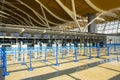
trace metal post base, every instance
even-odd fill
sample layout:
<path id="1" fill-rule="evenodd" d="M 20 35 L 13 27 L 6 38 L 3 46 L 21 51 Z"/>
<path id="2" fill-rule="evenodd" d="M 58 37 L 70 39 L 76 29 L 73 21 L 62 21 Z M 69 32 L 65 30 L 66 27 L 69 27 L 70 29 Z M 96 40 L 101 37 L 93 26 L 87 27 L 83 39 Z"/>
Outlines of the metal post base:
<path id="1" fill-rule="evenodd" d="M 74 60 L 74 62 L 78 62 L 78 60 Z"/>
<path id="2" fill-rule="evenodd" d="M 29 68 L 28 71 L 33 71 L 33 68 Z"/>
<path id="3" fill-rule="evenodd" d="M 1 75 L 4 76 L 8 76 L 9 74 L 9 72 L 5 72 Z"/>
<path id="4" fill-rule="evenodd" d="M 40 59 L 40 57 L 35 58 L 38 59 Z"/>
<path id="5" fill-rule="evenodd" d="M 22 62 L 22 65 L 26 65 L 26 63 L 24 62 Z"/>
<path id="6" fill-rule="evenodd" d="M 86 56 L 86 54 L 83 54 L 83 56 Z"/>
<path id="7" fill-rule="evenodd" d="M 92 58 L 92 56 L 88 58 L 91 60 Z"/>
<path id="8" fill-rule="evenodd" d="M 20 62 L 21 60 L 19 57 L 18 61 Z"/>
<path id="9" fill-rule="evenodd" d="M 100 58 L 100 56 L 95 57 L 98 58 Z"/>
<path id="10" fill-rule="evenodd" d="M 60 58 L 63 60 L 64 60 L 64 58 Z"/>
<path id="11" fill-rule="evenodd" d="M 44 62 L 48 62 L 48 60 L 44 60 Z"/>
<path id="12" fill-rule="evenodd" d="M 55 66 L 59 66 L 59 63 L 56 63 Z"/>

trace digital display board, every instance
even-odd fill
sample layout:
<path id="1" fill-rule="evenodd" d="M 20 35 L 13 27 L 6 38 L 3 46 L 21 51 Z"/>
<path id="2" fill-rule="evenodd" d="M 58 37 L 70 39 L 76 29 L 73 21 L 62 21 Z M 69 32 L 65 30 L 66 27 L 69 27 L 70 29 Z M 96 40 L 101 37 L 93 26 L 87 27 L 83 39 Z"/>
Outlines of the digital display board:
<path id="1" fill-rule="evenodd" d="M 18 33 L 13 33 L 14 38 L 15 37 L 19 37 L 21 35 Z"/>
<path id="2" fill-rule="evenodd" d="M 78 36 L 78 40 L 79 39 L 82 37 Z"/>
<path id="3" fill-rule="evenodd" d="M 50 37 L 50 35 L 48 34 L 44 34 L 43 37 L 45 39 L 49 39 Z"/>
<path id="4" fill-rule="evenodd" d="M 37 37 L 41 38 L 42 35 L 40 34 L 36 34 L 35 37 Z"/>
<path id="5" fill-rule="evenodd" d="M 71 36 L 75 39 L 77 39 L 79 37 L 75 35 Z"/>
<path id="6" fill-rule="evenodd" d="M 29 34 L 28 33 L 24 33 L 23 36 L 24 37 L 29 37 Z"/>
<path id="7" fill-rule="evenodd" d="M 68 39 L 70 39 L 71 36 L 69 35 L 65 37 Z"/>
<path id="8" fill-rule="evenodd" d="M 3 36 L 3 32 L 0 32 L 0 36 Z"/>

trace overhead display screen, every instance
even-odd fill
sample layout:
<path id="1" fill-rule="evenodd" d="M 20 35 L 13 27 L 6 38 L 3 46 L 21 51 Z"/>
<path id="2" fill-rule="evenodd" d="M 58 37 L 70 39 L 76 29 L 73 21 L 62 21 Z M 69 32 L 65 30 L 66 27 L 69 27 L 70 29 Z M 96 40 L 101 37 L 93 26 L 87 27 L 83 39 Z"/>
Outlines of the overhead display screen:
<path id="1" fill-rule="evenodd" d="M 13 33 L 12 35 L 15 37 L 19 37 L 21 35 L 18 33 Z"/>
<path id="2" fill-rule="evenodd" d="M 29 37 L 29 34 L 28 33 L 24 33 L 23 36 L 24 37 Z"/>
<path id="3" fill-rule="evenodd" d="M 71 36 L 75 39 L 79 38 L 78 37 L 78 36 L 73 35 L 75 36 Z"/>
<path id="4" fill-rule="evenodd" d="M 0 32 L 0 36 L 3 36 L 3 32 Z"/>
<path id="5" fill-rule="evenodd" d="M 68 39 L 70 39 L 72 37 L 69 35 L 65 37 Z"/>
<path id="6" fill-rule="evenodd" d="M 35 37 L 37 37 L 41 38 L 42 35 L 40 34 L 36 34 Z"/>
<path id="7" fill-rule="evenodd" d="M 58 37 L 58 35 L 52 35 L 53 40 L 54 39 L 57 39 Z"/>
<path id="8" fill-rule="evenodd" d="M 44 34 L 43 37 L 45 39 L 49 39 L 50 37 L 50 35 L 48 34 Z"/>

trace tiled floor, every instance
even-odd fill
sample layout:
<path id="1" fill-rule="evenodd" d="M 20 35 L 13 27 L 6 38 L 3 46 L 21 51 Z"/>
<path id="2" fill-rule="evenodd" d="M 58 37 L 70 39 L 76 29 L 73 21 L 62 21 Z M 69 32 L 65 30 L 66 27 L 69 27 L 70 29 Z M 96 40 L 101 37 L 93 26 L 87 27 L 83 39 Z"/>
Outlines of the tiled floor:
<path id="1" fill-rule="evenodd" d="M 110 60 L 115 57 L 117 56 L 111 56 L 109 57 L 103 56 L 100 58 L 95 58 L 95 55 L 91 60 L 87 58 L 89 57 L 87 56 L 85 56 L 79 55 L 78 60 L 79 60 L 78 62 L 74 62 L 74 60 L 73 55 L 68 55 L 70 56 L 65 57 L 64 61 L 63 59 L 62 61 L 60 57 L 59 60 L 60 65 L 58 66 L 54 66 L 55 62 L 55 58 L 51 57 L 53 56 L 47 57 L 48 61 L 49 62 L 43 62 L 43 60 L 41 60 L 33 59 L 33 66 L 34 70 L 30 72 L 29 70 L 28 72 L 29 64 L 28 62 L 25 66 L 24 64 L 24 66 L 19 63 L 14 64 L 13 62 L 9 62 L 8 69 L 10 75 L 6 77 L 5 76 L 5 80 L 116 80 L 120 80 L 120 62 L 117 62 L 117 60 Z M 0 78 L 0 80 L 3 80 L 4 80 L 4 77 L 3 79 Z M 107 59 L 108 58 L 110 59 Z"/>

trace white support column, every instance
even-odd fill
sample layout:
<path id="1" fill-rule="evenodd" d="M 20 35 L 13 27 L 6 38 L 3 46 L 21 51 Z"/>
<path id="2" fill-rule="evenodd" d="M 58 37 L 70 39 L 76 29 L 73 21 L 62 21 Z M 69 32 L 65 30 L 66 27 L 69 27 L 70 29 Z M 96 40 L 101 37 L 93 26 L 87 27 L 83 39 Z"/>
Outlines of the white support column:
<path id="1" fill-rule="evenodd" d="M 47 19 L 46 15 L 42 6 L 40 4 L 42 12 L 44 16 L 45 20 L 47 24 L 47 27 L 50 28 L 50 26 Z"/>
<path id="2" fill-rule="evenodd" d="M 15 22 L 12 22 L 7 19 L 8 18 L 3 18 L 2 21 L 3 19 L 2 23 L 1 22 L 0 20 L 0 24 L 2 24 L 3 24 L 4 23 L 5 25 L 5 21 L 6 22 L 10 23 L 8 22 L 15 24 Z"/>
<path id="3" fill-rule="evenodd" d="M 74 19 L 73 14 L 73 12 L 69 10 L 69 9 L 65 7 L 63 3 L 59 0 L 55 0 L 61 7 L 72 19 Z"/>
<path id="4" fill-rule="evenodd" d="M 31 24 L 31 26 L 35 26 L 34 25 L 31 20 L 29 16 L 28 17 L 28 18 Z"/>
<path id="5" fill-rule="evenodd" d="M 76 17 L 76 15 L 75 4 L 74 0 L 70 0 L 72 1 L 72 7 L 74 15 L 74 20 L 78 26 L 81 33 L 82 30 L 80 25 Z"/>
<path id="6" fill-rule="evenodd" d="M 68 22 L 68 20 L 63 19 L 59 17 L 52 12 L 45 6 L 39 1 L 38 0 L 34 0 L 38 3 L 45 9 L 52 15 L 57 19 L 59 19 L 59 20 L 64 22 Z"/>
<path id="7" fill-rule="evenodd" d="M 5 12 L 0 11 L 0 14 L 3 16 L 8 16 L 15 19 L 15 21 L 14 19 L 15 23 L 17 19 L 20 23 L 17 22 L 19 25 L 21 23 L 22 25 L 23 22 L 15 17 Z"/>
<path id="8" fill-rule="evenodd" d="M 76 14 L 75 5 L 74 0 L 72 0 L 72 4 L 73 12 L 66 7 L 60 0 L 56 0 L 56 1 L 67 14 L 75 21 L 78 26 L 81 32 L 81 30 L 82 30 L 79 24 L 79 23 L 76 18 L 77 15 Z"/>
<path id="9" fill-rule="evenodd" d="M 13 14 L 18 16 L 24 20 L 26 25 L 29 25 L 31 23 L 29 21 L 22 16 L 17 13 L 16 13 L 5 7 L 4 6 L 4 10 L 6 10 L 11 13 L 13 13 Z M 1 7 L 1 6 L 0 5 L 0 7 Z"/>
<path id="10" fill-rule="evenodd" d="M 40 22 L 35 19 L 33 18 L 35 17 L 33 17 L 26 12 L 19 8 L 10 3 L 6 1 L 5 0 L 5 4 L 15 8 L 16 9 L 22 12 L 23 14 L 28 15 L 32 18 L 30 19 L 32 19 L 37 23 L 43 26 L 45 26 L 45 25 L 40 23 Z"/>
<path id="11" fill-rule="evenodd" d="M 20 24 L 16 21 L 12 19 L 0 14 L 1 21 L 3 19 L 1 18 L 8 19 L 19 25 Z"/>
<path id="12" fill-rule="evenodd" d="M 91 1 L 92 0 L 84 0 L 87 4 L 95 10 L 100 12 L 104 12 L 105 11 L 101 9 L 94 5 Z"/>
<path id="13" fill-rule="evenodd" d="M 17 0 L 18 2 L 24 5 L 33 11 L 36 16 L 45 24 L 45 21 L 40 17 L 39 17 L 38 13 L 25 3 L 20 0 Z"/>

